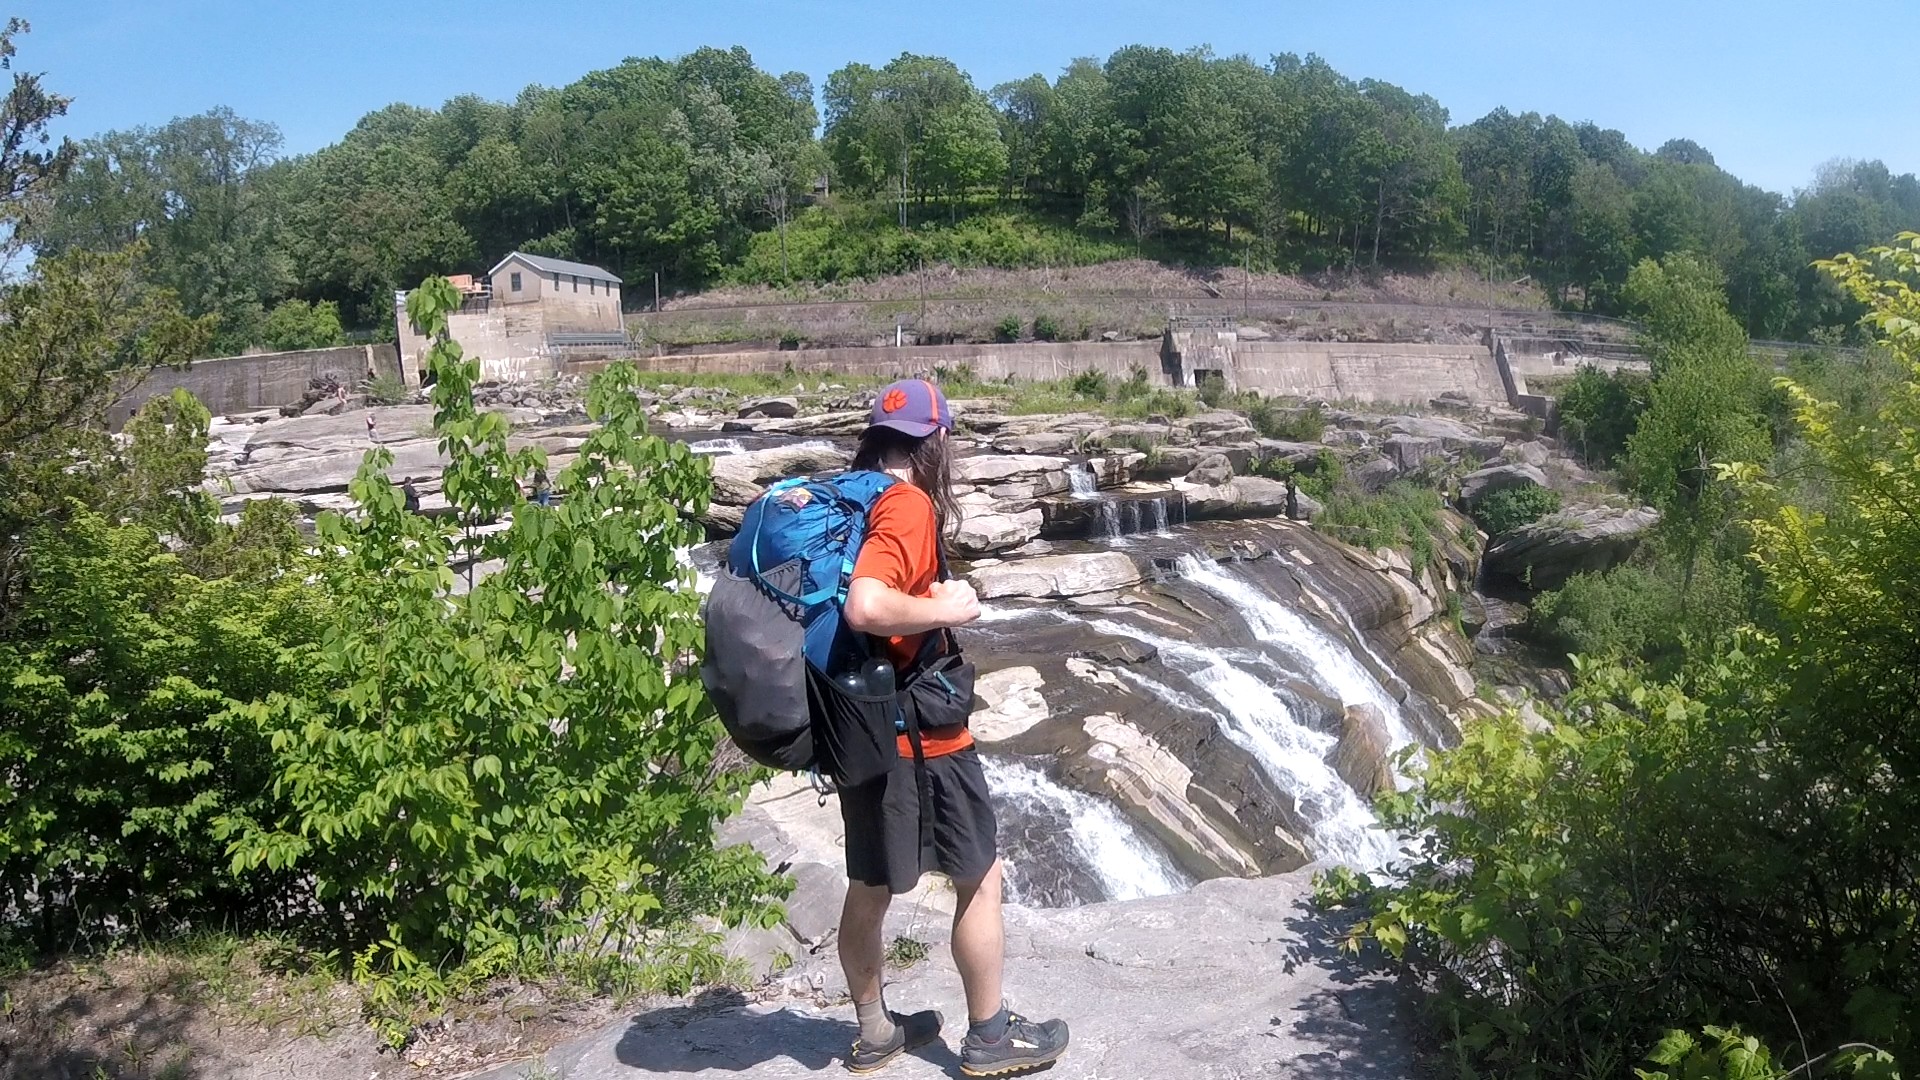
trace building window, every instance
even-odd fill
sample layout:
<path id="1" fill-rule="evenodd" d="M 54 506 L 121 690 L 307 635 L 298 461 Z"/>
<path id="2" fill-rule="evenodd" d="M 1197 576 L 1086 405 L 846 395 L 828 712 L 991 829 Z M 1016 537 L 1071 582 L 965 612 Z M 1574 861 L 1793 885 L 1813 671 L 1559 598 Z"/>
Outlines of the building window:
<path id="1" fill-rule="evenodd" d="M 522 275 L 518 272 L 513 272 L 510 276 L 510 286 L 511 290 L 517 292 L 522 290 Z"/>

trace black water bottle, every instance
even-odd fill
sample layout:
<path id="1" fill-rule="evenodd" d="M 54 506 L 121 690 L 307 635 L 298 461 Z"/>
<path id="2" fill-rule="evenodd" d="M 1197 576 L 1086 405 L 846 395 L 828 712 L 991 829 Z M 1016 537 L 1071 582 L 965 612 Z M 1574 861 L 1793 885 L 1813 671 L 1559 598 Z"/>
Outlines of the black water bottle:
<path id="1" fill-rule="evenodd" d="M 895 673 L 894 668 L 887 659 L 876 657 L 868 660 L 861 668 L 861 677 L 865 687 L 866 696 L 875 698 L 892 696 L 896 693 Z"/>
<path id="2" fill-rule="evenodd" d="M 866 682 L 861 669 L 856 666 L 852 666 L 833 677 L 833 681 L 839 690 L 846 694 L 859 697 L 867 695 Z"/>

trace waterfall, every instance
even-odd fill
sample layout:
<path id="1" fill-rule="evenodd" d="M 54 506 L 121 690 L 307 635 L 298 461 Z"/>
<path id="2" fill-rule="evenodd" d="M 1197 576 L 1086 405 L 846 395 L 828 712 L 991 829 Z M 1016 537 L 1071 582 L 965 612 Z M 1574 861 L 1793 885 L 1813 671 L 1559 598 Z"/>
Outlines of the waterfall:
<path id="1" fill-rule="evenodd" d="M 1140 506 L 1137 501 L 1129 500 L 1121 503 L 1122 519 L 1121 535 L 1132 535 L 1140 532 Z"/>
<path id="2" fill-rule="evenodd" d="M 1097 479 L 1091 467 L 1084 463 L 1072 463 L 1066 468 L 1072 497 L 1084 499 L 1096 496 L 1098 486 Z"/>
<path id="3" fill-rule="evenodd" d="M 1165 536 L 1170 534 L 1166 502 L 1165 498 L 1155 498 L 1149 503 L 1152 514 L 1153 531 L 1156 535 Z"/>
<path id="4" fill-rule="evenodd" d="M 1011 850 L 1005 866 L 1011 898 L 1023 902 L 1067 906 L 1093 901 L 1134 899 L 1170 894 L 1188 889 L 1194 882 L 1109 801 L 1059 785 L 1038 768 L 1021 760 L 983 755 L 980 759 L 1002 816 L 1003 845 Z M 1063 838 L 1070 851 L 1012 851 L 1032 840 L 1043 846 Z M 1076 877 L 1099 891 L 1097 896 L 1081 895 L 1086 887 L 1075 888 Z M 1063 865 L 1062 854 L 1075 866 Z"/>
<path id="5" fill-rule="evenodd" d="M 1120 540 L 1123 534 L 1118 508 L 1112 500 L 1101 500 L 1097 507 L 1097 514 L 1093 528 L 1094 538 L 1106 540 L 1110 542 Z"/>
<path id="6" fill-rule="evenodd" d="M 1301 673 L 1345 704 L 1371 704 L 1379 708 L 1385 718 L 1392 749 L 1397 750 L 1416 741 L 1404 719 L 1400 702 L 1357 660 L 1348 644 L 1281 604 L 1247 581 L 1234 577 L 1213 560 L 1195 555 L 1182 555 L 1176 564 L 1177 573 L 1234 606 L 1259 638 L 1298 659 Z"/>
<path id="7" fill-rule="evenodd" d="M 727 455 L 745 452 L 746 446 L 737 438 L 717 438 L 691 442 L 687 444 L 689 450 L 696 454 Z"/>
<path id="8" fill-rule="evenodd" d="M 1304 838 L 1315 858 L 1329 858 L 1365 869 L 1383 867 L 1396 853 L 1393 838 L 1378 828 L 1369 807 L 1326 760 L 1337 739 L 1302 722 L 1273 688 L 1275 670 L 1270 660 L 1246 651 L 1199 647 L 1105 619 L 1090 621 L 1090 626 L 1101 633 L 1130 638 L 1156 647 L 1163 662 L 1182 673 L 1209 702 L 1180 692 L 1136 671 L 1132 666 L 1116 666 L 1115 672 L 1153 697 L 1183 710 L 1212 716 L 1226 737 L 1251 757 L 1278 789 L 1294 799 L 1313 834 Z"/>

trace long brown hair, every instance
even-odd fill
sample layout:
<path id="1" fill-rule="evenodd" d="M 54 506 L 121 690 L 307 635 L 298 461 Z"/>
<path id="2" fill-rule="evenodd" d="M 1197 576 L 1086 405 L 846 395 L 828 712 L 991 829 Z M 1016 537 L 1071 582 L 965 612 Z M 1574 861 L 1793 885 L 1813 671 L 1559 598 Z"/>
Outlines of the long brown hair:
<path id="1" fill-rule="evenodd" d="M 952 493 L 950 456 L 947 439 L 940 430 L 923 437 L 914 437 L 888 427 L 873 426 L 862 435 L 852 466 L 856 470 L 885 471 L 891 462 L 904 458 L 909 465 L 911 482 L 930 497 L 934 506 L 937 532 L 943 551 L 950 536 L 958 530 L 961 516 L 959 505 Z"/>

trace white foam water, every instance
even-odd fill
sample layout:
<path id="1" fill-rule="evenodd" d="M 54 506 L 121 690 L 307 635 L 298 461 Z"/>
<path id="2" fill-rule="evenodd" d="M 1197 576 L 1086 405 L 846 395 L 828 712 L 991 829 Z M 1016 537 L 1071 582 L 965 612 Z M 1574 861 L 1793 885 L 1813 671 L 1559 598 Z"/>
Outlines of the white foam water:
<path id="1" fill-rule="evenodd" d="M 1353 654 L 1349 645 L 1274 599 L 1249 582 L 1236 578 L 1213 560 L 1197 555 L 1182 555 L 1176 562 L 1176 573 L 1234 606 L 1260 640 L 1275 645 L 1300 661 L 1302 674 L 1345 704 L 1370 704 L 1376 706 L 1385 718 L 1392 749 L 1397 750 L 1415 741 L 1405 721 L 1400 703 Z"/>
<path id="2" fill-rule="evenodd" d="M 993 796 L 1041 824 L 1062 830 L 1104 892 L 1098 900 L 1125 900 L 1172 894 L 1190 888 L 1194 882 L 1109 801 L 1059 785 L 1039 769 L 1019 760 L 983 755 L 981 759 Z"/>
<path id="3" fill-rule="evenodd" d="M 1223 733 L 1252 758 L 1278 789 L 1293 798 L 1314 835 L 1304 838 L 1316 858 L 1330 858 L 1366 869 L 1382 867 L 1397 854 L 1393 838 L 1378 827 L 1369 807 L 1326 760 L 1337 739 L 1302 722 L 1274 689 L 1270 659 L 1241 651 L 1198 647 L 1110 620 L 1096 619 L 1088 623 L 1095 631 L 1155 646 L 1163 660 L 1178 668 L 1210 702 L 1195 699 L 1121 664 L 1115 671 L 1150 694 L 1177 707 L 1213 716 Z"/>
<path id="4" fill-rule="evenodd" d="M 744 453 L 747 447 L 738 439 L 730 438 L 717 438 L 695 441 L 687 444 L 689 450 L 694 454 L 721 455 Z"/>
<path id="5" fill-rule="evenodd" d="M 1073 497 L 1082 499 L 1096 497 L 1098 485 L 1096 476 L 1090 466 L 1084 463 L 1071 463 L 1067 468 L 1070 490 Z"/>

